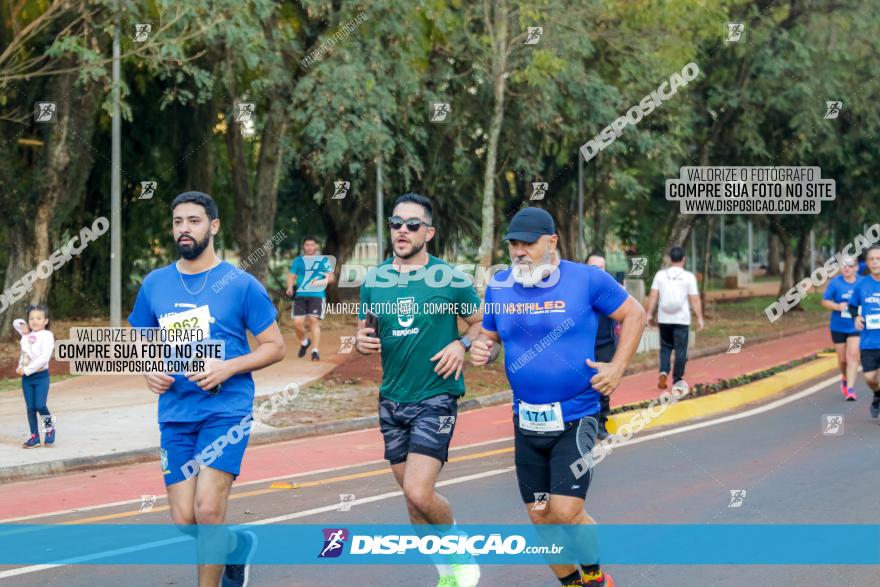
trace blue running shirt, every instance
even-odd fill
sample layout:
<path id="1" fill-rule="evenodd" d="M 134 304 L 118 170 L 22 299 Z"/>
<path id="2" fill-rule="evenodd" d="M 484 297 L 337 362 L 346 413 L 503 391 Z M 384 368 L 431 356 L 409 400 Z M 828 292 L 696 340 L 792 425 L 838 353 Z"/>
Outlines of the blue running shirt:
<path id="1" fill-rule="evenodd" d="M 210 316 L 210 338 L 225 341 L 225 360 L 250 353 L 246 330 L 257 336 L 276 321 L 276 310 L 265 289 L 252 275 L 226 262 L 222 262 L 209 271 L 191 275 L 179 273 L 175 263 L 153 271 L 144 279 L 128 321 L 132 327 L 159 327 L 159 319 L 207 305 Z M 252 412 L 255 388 L 251 373 L 239 373 L 223 382 L 218 393 L 213 396 L 190 381 L 182 374 L 174 374 L 175 382 L 158 400 L 158 422 L 189 422 L 200 421 L 212 416 L 244 416 Z M 181 278 L 185 281 L 187 289 L 197 294 L 190 294 L 184 287 Z"/>
<path id="2" fill-rule="evenodd" d="M 570 421 L 598 411 L 600 394 L 591 387 L 590 380 L 597 371 L 587 366 L 586 359 L 595 360 L 595 341 L 599 316 L 612 314 L 627 300 L 628 294 L 609 274 L 599 268 L 562 260 L 558 268 L 558 282 L 548 287 L 525 287 L 512 281 L 510 269 L 497 273 L 486 289 L 483 328 L 497 333 L 504 346 L 505 367 L 514 395 L 514 412 L 518 414 L 520 400 L 533 404 L 561 403 L 563 420 Z"/>
<path id="3" fill-rule="evenodd" d="M 865 327 L 860 336 L 860 349 L 866 350 L 871 349 L 880 349 L 880 282 L 869 275 L 861 279 L 857 282 L 849 303 L 854 306 L 861 306 L 861 314 L 865 322 Z"/>
<path id="4" fill-rule="evenodd" d="M 849 303 L 854 289 L 859 278 L 857 276 L 853 283 L 848 283 L 842 275 L 838 275 L 830 281 L 823 295 L 823 300 L 829 300 L 836 303 L 845 302 Z M 857 332 L 853 318 L 849 314 L 848 310 L 844 313 L 835 310 L 831 313 L 830 326 L 830 331 L 852 334 Z"/>

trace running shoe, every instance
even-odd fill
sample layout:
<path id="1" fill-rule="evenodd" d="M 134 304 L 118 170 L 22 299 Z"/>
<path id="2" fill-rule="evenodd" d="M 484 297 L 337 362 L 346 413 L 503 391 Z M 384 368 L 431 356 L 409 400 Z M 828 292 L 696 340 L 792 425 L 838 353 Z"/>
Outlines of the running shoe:
<path id="1" fill-rule="evenodd" d="M 447 575 L 445 576 L 441 576 L 438 583 L 437 583 L 436 587 L 458 587 L 455 577 L 451 575 Z"/>
<path id="2" fill-rule="evenodd" d="M 44 447 L 53 447 L 55 440 L 55 428 L 53 422 L 53 416 L 44 416 Z"/>
<path id="3" fill-rule="evenodd" d="M 663 390 L 667 389 L 667 380 L 668 376 L 667 373 L 662 373 L 662 371 L 659 375 L 658 384 L 658 389 L 662 389 Z"/>
<path id="4" fill-rule="evenodd" d="M 238 542 L 233 555 L 237 561 L 244 559 L 244 564 L 226 564 L 221 581 L 221 587 L 247 587 L 249 580 L 249 572 L 250 564 L 257 547 L 257 537 L 252 531 L 245 531 L 243 532 L 236 532 Z"/>
<path id="5" fill-rule="evenodd" d="M 480 569 L 478 564 L 451 564 L 455 583 L 459 587 L 476 587 L 480 578 Z"/>
<path id="6" fill-rule="evenodd" d="M 847 382 L 844 380 L 842 380 L 840 386 L 841 384 L 841 391 L 842 395 L 847 396 Z"/>
<path id="7" fill-rule="evenodd" d="M 319 353 L 317 349 L 312 349 L 311 358 L 312 361 L 318 361 L 320 360 Z"/>
<path id="8" fill-rule="evenodd" d="M 33 448 L 40 447 L 41 445 L 39 435 L 33 433 L 28 440 L 24 444 L 23 442 L 22 448 L 28 449 Z"/>
<path id="9" fill-rule="evenodd" d="M 872 418 L 876 418 L 880 417 L 880 398 L 875 398 L 873 402 L 871 403 L 870 408 L 870 414 Z"/>
<path id="10" fill-rule="evenodd" d="M 856 401 L 857 399 L 857 395 L 850 390 L 848 389 L 844 391 L 844 396 L 847 402 L 848 401 Z"/>
<path id="11" fill-rule="evenodd" d="M 305 355 L 309 346 L 311 345 L 311 343 L 310 339 L 306 339 L 301 345 L 298 352 L 298 358 L 303 358 Z"/>
<path id="12" fill-rule="evenodd" d="M 600 578 L 588 581 L 584 579 L 581 584 L 592 587 L 614 587 L 615 584 L 612 578 L 608 573 L 603 571 L 603 572 Z"/>

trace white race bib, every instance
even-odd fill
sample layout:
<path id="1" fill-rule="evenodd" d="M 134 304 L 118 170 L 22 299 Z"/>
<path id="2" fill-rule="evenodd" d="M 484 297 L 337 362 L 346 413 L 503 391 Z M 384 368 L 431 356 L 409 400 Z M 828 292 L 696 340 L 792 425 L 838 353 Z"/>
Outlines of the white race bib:
<path id="1" fill-rule="evenodd" d="M 849 308 L 847 305 L 846 309 L 842 310 L 840 313 L 841 317 L 844 318 L 851 319 L 852 317 L 850 311 L 849 313 Z"/>
<path id="2" fill-rule="evenodd" d="M 519 426 L 523 429 L 538 432 L 560 431 L 564 429 L 564 422 L 560 403 L 556 402 L 549 404 L 544 404 L 534 405 L 520 400 L 519 405 Z"/>
<path id="3" fill-rule="evenodd" d="M 206 340 L 210 338 L 210 314 L 208 305 L 204 305 L 196 308 L 166 316 L 159 320 L 159 324 L 161 328 L 168 329 L 197 330 L 202 332 L 202 339 Z"/>
<path id="4" fill-rule="evenodd" d="M 865 328 L 869 330 L 880 329 L 880 314 L 874 314 L 865 317 Z"/>

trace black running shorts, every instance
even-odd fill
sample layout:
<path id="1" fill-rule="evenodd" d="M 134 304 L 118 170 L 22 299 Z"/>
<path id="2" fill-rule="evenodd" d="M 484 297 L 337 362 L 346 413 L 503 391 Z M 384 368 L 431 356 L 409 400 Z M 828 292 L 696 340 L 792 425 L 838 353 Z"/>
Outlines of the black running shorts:
<path id="1" fill-rule="evenodd" d="M 520 493 L 524 503 L 528 504 L 547 498 L 545 494 L 570 496 L 585 499 L 592 478 L 592 470 L 586 467 L 577 445 L 578 426 L 586 426 L 590 434 L 584 436 L 591 438 L 584 449 L 592 450 L 595 440 L 595 431 L 598 426 L 595 414 L 578 420 L 566 422 L 564 431 L 558 436 L 545 435 L 537 436 L 522 431 L 519 426 L 518 416 L 514 415 L 515 443 L 515 463 Z"/>

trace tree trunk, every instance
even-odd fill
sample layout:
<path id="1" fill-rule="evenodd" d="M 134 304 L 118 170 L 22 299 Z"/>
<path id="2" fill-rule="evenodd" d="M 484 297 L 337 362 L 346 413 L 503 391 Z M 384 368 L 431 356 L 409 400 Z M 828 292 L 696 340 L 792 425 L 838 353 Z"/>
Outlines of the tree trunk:
<path id="1" fill-rule="evenodd" d="M 775 234 L 769 231 L 768 236 L 768 265 L 767 274 L 776 276 L 780 275 L 779 265 L 780 263 L 780 238 Z"/>
<path id="2" fill-rule="evenodd" d="M 78 74 L 74 72 L 51 78 L 46 89 L 47 94 L 54 97 L 56 104 L 56 123 L 40 124 L 45 142 L 30 171 L 35 174 L 34 187 L 36 204 L 34 208 L 25 207 L 24 212 L 31 222 L 15 222 L 11 224 L 9 254 L 3 289 L 4 291 L 49 257 L 57 242 L 56 218 L 63 218 L 65 210 L 71 210 L 83 196 L 85 184 L 93 164 L 91 151 L 82 147 L 91 143 L 99 101 L 97 87 L 92 84 L 82 87 L 74 86 Z M 13 318 L 23 317 L 25 306 L 31 303 L 41 303 L 47 301 L 51 276 L 45 279 L 37 278 L 27 293 L 0 312 L 0 324 L 9 324 Z M 1 337 L 10 332 L 3 329 Z M 73 227 L 78 232 L 80 227 Z"/>
<path id="3" fill-rule="evenodd" d="M 492 15 L 488 2 L 484 2 L 484 17 L 488 26 L 491 17 L 493 24 L 490 29 L 495 31 L 491 36 L 493 57 L 492 72 L 494 87 L 494 107 L 489 129 L 486 159 L 486 166 L 484 171 L 481 228 L 481 238 L 478 254 L 481 264 L 486 267 L 491 266 L 494 246 L 494 209 L 495 205 L 494 186 L 498 152 L 498 144 L 503 120 L 506 83 L 508 32 L 508 10 L 506 0 L 496 0 Z"/>
<path id="4" fill-rule="evenodd" d="M 794 257 L 790 240 L 789 238 L 780 238 L 783 256 L 783 268 L 781 274 L 781 279 L 780 288 L 777 296 L 781 296 L 794 285 L 793 273 L 794 267 Z"/>
<path id="5" fill-rule="evenodd" d="M 705 298 L 708 281 L 710 276 L 711 258 L 711 244 L 712 230 L 715 218 L 714 216 L 707 216 L 706 231 L 704 246 L 703 265 L 703 276 L 702 283 L 700 287 L 701 304 L 705 311 L 706 306 L 705 302 Z"/>
<path id="6" fill-rule="evenodd" d="M 260 149 L 253 188 L 250 184 L 245 154 L 245 144 L 238 124 L 230 120 L 227 126 L 226 141 L 232 176 L 231 181 L 235 204 L 235 230 L 234 235 L 240 258 L 244 260 L 270 240 L 274 230 L 274 222 L 277 205 L 277 192 L 282 160 L 281 153 L 282 145 L 287 129 L 287 119 L 284 111 L 283 100 L 278 99 L 269 101 L 266 124 L 260 138 Z M 248 263 L 247 270 L 259 280 L 265 281 L 270 255 L 258 255 L 253 262 Z"/>

